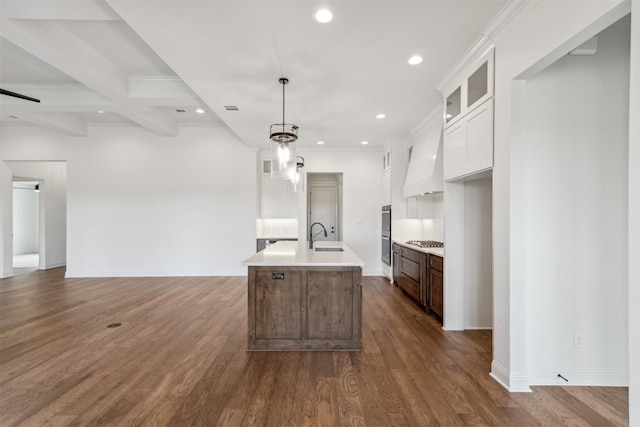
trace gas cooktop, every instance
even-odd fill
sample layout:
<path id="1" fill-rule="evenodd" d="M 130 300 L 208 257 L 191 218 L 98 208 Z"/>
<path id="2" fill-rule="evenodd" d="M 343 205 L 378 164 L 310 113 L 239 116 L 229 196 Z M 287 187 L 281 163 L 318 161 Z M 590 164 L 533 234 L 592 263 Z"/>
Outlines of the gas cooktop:
<path id="1" fill-rule="evenodd" d="M 411 240 L 406 242 L 408 244 L 416 246 L 423 248 L 440 248 L 444 246 L 442 242 L 435 241 L 429 240 Z"/>

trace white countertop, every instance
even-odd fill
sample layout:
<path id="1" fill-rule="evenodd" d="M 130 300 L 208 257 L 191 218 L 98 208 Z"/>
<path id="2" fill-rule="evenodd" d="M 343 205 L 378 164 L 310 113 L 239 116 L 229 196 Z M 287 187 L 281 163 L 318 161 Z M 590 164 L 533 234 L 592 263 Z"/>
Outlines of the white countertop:
<path id="1" fill-rule="evenodd" d="M 257 239 L 260 240 L 297 240 L 299 236 L 281 236 L 269 235 L 266 235 L 262 236 L 258 236 Z"/>
<path id="2" fill-rule="evenodd" d="M 429 254 L 437 255 L 443 257 L 444 257 L 444 248 L 423 248 L 413 245 L 405 243 L 406 242 L 393 241 L 393 243 L 421 252 Z"/>
<path id="3" fill-rule="evenodd" d="M 308 248 L 308 241 L 278 241 L 255 255 L 243 261 L 241 265 L 246 266 L 357 266 L 364 267 L 364 263 L 350 248 L 340 241 L 320 241 L 314 242 L 314 248 L 321 247 L 341 247 L 345 251 L 330 251 L 320 252 Z"/>

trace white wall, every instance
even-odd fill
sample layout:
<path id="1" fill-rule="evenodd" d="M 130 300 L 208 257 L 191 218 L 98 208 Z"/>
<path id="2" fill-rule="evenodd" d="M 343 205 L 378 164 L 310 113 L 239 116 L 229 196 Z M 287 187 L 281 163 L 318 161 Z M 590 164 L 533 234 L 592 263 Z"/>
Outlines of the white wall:
<path id="1" fill-rule="evenodd" d="M 629 264 L 629 297 L 628 301 L 629 315 L 629 402 L 640 402 L 640 310 L 636 309 L 640 306 L 640 265 L 637 261 L 640 257 L 640 120 L 630 119 L 629 152 L 629 178 L 628 182 L 629 190 L 629 211 L 628 215 L 629 227 L 629 252 L 628 256 Z M 640 15 L 640 2 L 634 1 L 632 5 L 632 11 L 630 77 L 630 105 L 629 118 L 635 118 L 640 117 L 640 26 L 638 22 Z M 629 405 L 629 418 L 631 426 L 640 426 L 640 405 Z"/>
<path id="2" fill-rule="evenodd" d="M 307 151 L 299 149 L 299 154 L 305 158 L 304 173 L 343 173 L 343 179 L 343 240 L 365 263 L 363 275 L 381 275 L 381 224 L 382 186 L 380 177 L 382 172 L 382 152 L 366 150 L 350 152 L 340 151 Z M 299 240 L 308 240 L 307 233 L 306 192 L 300 192 L 298 201 L 299 233 Z"/>
<path id="3" fill-rule="evenodd" d="M 221 127 L 184 127 L 178 137 L 159 137 L 136 127 L 92 127 L 88 137 L 78 138 L 65 136 L 37 128 L 6 126 L 2 128 L 4 160 L 28 160 L 59 159 L 68 161 L 68 241 L 67 276 L 124 276 L 239 275 L 247 273 L 240 263 L 255 252 L 256 224 L 256 153 L 240 143 L 232 133 Z"/>
<path id="4" fill-rule="evenodd" d="M 522 261 L 516 280 L 527 292 L 528 310 L 526 310 L 530 384 L 554 384 L 563 381 L 556 376 L 561 372 L 572 384 L 605 385 L 627 385 L 627 171 L 629 75 L 629 18 L 598 34 L 598 50 L 594 56 L 566 56 L 526 81 L 526 135 L 511 162 L 520 176 L 513 186 L 513 199 L 522 225 L 512 237 L 522 241 L 523 253 L 517 254 Z M 574 333 L 583 335 L 584 348 L 574 348 Z"/>
<path id="5" fill-rule="evenodd" d="M 493 279 L 492 270 L 492 230 L 491 226 L 492 212 L 492 181 L 490 177 L 464 182 L 464 228 L 465 232 L 464 259 L 464 329 L 492 329 L 492 283 Z"/>
<path id="6" fill-rule="evenodd" d="M 11 171 L 6 163 L 2 161 L 3 149 L 2 138 L 0 138 L 0 278 L 10 277 L 14 275 L 13 266 L 13 256 L 12 237 L 13 229 L 12 220 L 13 212 L 12 207 L 13 201 L 12 178 Z"/>
<path id="7" fill-rule="evenodd" d="M 518 222 L 516 193 L 510 185 L 518 180 L 518 164 L 512 164 L 513 140 L 518 134 L 517 129 L 512 129 L 512 121 L 518 121 L 519 112 L 513 108 L 512 100 L 517 100 L 515 79 L 523 77 L 522 73 L 538 71 L 562 56 L 624 15 L 629 8 L 629 3 L 619 1 L 581 2 L 535 2 L 517 22 L 502 34 L 496 45 L 495 83 L 494 164 L 493 214 L 494 270 L 494 343 L 492 375 L 513 391 L 529 389 L 527 329 L 527 311 L 542 309 L 528 303 L 526 289 L 518 280 L 519 269 L 518 258 L 523 256 L 521 243 L 511 236 L 517 234 Z"/>
<path id="8" fill-rule="evenodd" d="M 39 222 L 40 218 L 39 207 L 39 193 L 34 190 L 32 185 L 28 188 L 24 186 L 14 186 L 13 193 L 13 254 L 15 255 L 39 253 Z"/>
<path id="9" fill-rule="evenodd" d="M 432 240 L 442 242 L 444 242 L 444 193 L 435 193 L 421 197 L 427 197 L 430 208 L 430 213 L 429 218 L 421 220 L 421 240 Z"/>
<path id="10" fill-rule="evenodd" d="M 41 244 L 40 251 L 40 268 L 51 268 L 66 265 L 67 247 L 66 241 L 67 221 L 66 189 L 67 185 L 67 164 L 62 161 L 29 161 L 25 162 L 13 161 L 6 161 L 8 166 L 12 173 L 13 177 L 34 178 L 40 180 L 39 207 L 39 240 Z M 14 223 L 21 221 L 13 216 Z"/>

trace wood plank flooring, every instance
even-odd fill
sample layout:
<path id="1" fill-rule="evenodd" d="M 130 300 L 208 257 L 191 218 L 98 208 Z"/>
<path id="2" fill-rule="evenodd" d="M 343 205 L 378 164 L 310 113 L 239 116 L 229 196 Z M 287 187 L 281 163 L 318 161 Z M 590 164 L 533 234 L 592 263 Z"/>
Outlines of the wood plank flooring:
<path id="1" fill-rule="evenodd" d="M 383 277 L 363 277 L 363 352 L 246 352 L 247 292 L 246 277 L 140 278 L 63 279 L 64 268 L 35 272 L 0 281 L 0 426 L 238 426 L 245 425 L 288 426 L 564 426 L 628 426 L 628 396 L 626 388 L 568 387 L 535 387 L 532 393 L 510 394 L 488 375 L 491 359 L 491 334 L 487 331 L 444 332 L 436 321 L 423 313 Z M 107 328 L 111 323 L 122 323 L 119 327 Z"/>

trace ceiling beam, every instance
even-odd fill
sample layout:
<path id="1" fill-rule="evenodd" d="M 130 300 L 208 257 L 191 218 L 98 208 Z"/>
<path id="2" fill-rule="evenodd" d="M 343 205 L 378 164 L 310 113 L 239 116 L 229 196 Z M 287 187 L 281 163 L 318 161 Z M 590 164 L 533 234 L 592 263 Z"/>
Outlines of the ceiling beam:
<path id="1" fill-rule="evenodd" d="M 108 99 L 121 106 L 128 119 L 152 131 L 164 136 L 177 136 L 177 121 L 155 109 L 146 112 L 141 112 L 136 109 L 136 105 L 129 97 L 129 82 L 127 76 L 119 69 L 75 36 L 67 31 L 60 25 L 51 21 L 40 21 L 36 20 L 20 21 L 3 19 L 0 30 L 3 37 L 30 53 L 48 63 Z"/>
<path id="2" fill-rule="evenodd" d="M 35 1 L 15 0 L 2 0 L 3 17 L 7 19 L 53 20 L 81 20 L 85 21 L 89 20 L 106 21 L 121 21 L 120 17 L 110 6 L 103 2 L 91 1 Z"/>

